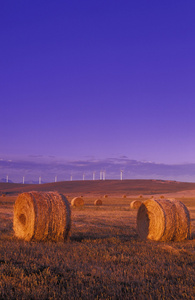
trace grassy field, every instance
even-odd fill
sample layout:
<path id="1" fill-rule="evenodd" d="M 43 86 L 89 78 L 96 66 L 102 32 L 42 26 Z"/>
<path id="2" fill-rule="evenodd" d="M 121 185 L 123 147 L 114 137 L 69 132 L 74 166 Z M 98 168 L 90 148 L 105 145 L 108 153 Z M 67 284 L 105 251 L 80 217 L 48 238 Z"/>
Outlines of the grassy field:
<path id="1" fill-rule="evenodd" d="M 13 207 L 16 196 L 0 197 L 0 299 L 7 299 L 195 299 L 195 290 L 194 286 L 195 274 L 195 198 L 185 198 L 179 199 L 189 208 L 192 222 L 192 239 L 181 242 L 163 242 L 144 241 L 139 238 L 136 231 L 136 217 L 137 211 L 130 209 L 130 203 L 134 198 L 111 195 L 106 198 L 102 197 L 103 205 L 98 207 L 93 204 L 97 196 L 84 196 L 85 204 L 83 208 L 71 208 L 72 214 L 72 226 L 70 239 L 67 243 L 35 242 L 28 242 L 20 241 L 15 238 L 12 226 L 13 218 Z M 69 196 L 69 201 L 73 199 Z"/>

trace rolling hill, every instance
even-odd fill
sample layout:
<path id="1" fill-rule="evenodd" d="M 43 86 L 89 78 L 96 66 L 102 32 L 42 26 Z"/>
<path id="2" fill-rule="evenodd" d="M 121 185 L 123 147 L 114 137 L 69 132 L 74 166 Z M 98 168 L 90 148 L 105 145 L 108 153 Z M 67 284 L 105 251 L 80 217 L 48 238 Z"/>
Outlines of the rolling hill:
<path id="1" fill-rule="evenodd" d="M 0 183 L 0 194 L 16 194 L 24 192 L 35 191 L 57 191 L 64 194 L 80 194 L 87 195 L 98 194 L 102 195 L 106 193 L 118 195 L 124 193 L 127 195 L 149 194 L 168 193 L 172 193 L 187 190 L 191 190 L 195 189 L 195 183 L 160 180 L 99 180 L 91 181 L 93 180 L 85 181 L 65 181 L 53 183 L 39 184 L 27 184 L 5 183 Z"/>

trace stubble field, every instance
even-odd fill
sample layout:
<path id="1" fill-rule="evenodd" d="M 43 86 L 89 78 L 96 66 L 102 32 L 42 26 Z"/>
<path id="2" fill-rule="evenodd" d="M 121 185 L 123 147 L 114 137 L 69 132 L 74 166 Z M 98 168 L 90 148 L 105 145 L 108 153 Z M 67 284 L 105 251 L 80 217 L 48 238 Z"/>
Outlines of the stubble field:
<path id="1" fill-rule="evenodd" d="M 104 205 L 98 207 L 93 204 L 98 195 L 84 195 L 85 206 L 81 208 L 71 208 L 72 218 L 72 223 L 70 240 L 66 243 L 42 242 L 26 242 L 18 240 L 14 237 L 13 226 L 13 206 L 17 195 L 12 196 L 0 197 L 0 299 L 6 299 L 195 299 L 195 293 L 194 283 L 195 277 L 195 200 L 190 193 L 184 195 L 176 194 L 176 199 L 181 200 L 188 208 L 190 212 L 192 225 L 192 239 L 181 242 L 164 242 L 144 241 L 139 238 L 136 231 L 136 218 L 137 210 L 130 209 L 130 202 L 136 198 L 131 195 L 123 199 L 122 194 L 111 195 L 106 198 L 99 195 Z M 73 195 L 69 195 L 67 200 L 71 201 Z"/>

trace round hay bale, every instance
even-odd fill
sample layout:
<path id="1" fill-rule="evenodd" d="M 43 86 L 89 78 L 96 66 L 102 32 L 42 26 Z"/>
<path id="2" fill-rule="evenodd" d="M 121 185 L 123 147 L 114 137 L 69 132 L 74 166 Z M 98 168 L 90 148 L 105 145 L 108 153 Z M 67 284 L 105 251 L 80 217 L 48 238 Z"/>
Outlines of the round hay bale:
<path id="1" fill-rule="evenodd" d="M 101 199 L 97 199 L 96 201 L 95 199 L 94 205 L 99 206 L 103 205 L 102 204 L 102 200 Z"/>
<path id="2" fill-rule="evenodd" d="M 106 194 L 105 193 L 104 198 L 108 198 L 108 195 Z"/>
<path id="3" fill-rule="evenodd" d="M 130 208 L 134 209 L 138 209 L 142 203 L 142 202 L 138 200 L 135 200 L 130 203 Z"/>
<path id="4" fill-rule="evenodd" d="M 71 206 L 78 207 L 83 206 L 84 205 L 84 201 L 82 197 L 76 197 L 74 198 L 73 198 L 71 202 Z"/>
<path id="5" fill-rule="evenodd" d="M 142 193 L 141 196 L 140 194 L 138 198 L 142 199 L 143 197 Z"/>
<path id="6" fill-rule="evenodd" d="M 170 199 L 174 204 L 176 208 L 176 226 L 174 235 L 173 240 L 176 241 L 181 241 L 185 239 L 190 239 L 191 235 L 191 228 L 190 215 L 188 210 L 186 206 L 180 201 L 174 199 Z"/>
<path id="7" fill-rule="evenodd" d="M 150 199 L 143 202 L 138 211 L 137 218 L 137 229 L 139 236 L 143 239 L 149 239 L 159 241 L 168 241 L 172 239 L 174 234 L 175 228 L 175 206 L 171 201 L 167 200 L 154 200 Z"/>
<path id="8" fill-rule="evenodd" d="M 18 196 L 15 202 L 14 209 L 13 227 L 15 234 L 15 236 L 26 241 L 32 241 L 30 240 L 41 241 L 49 240 L 56 241 L 63 241 L 67 239 L 69 235 L 71 224 L 71 215 L 70 206 L 68 201 L 65 196 L 61 195 L 56 192 L 34 192 L 23 193 Z"/>
<path id="9" fill-rule="evenodd" d="M 174 201 L 166 200 L 168 199 L 154 200 L 150 199 L 143 202 L 138 211 L 137 218 L 137 229 L 139 236 L 143 239 L 148 239 L 158 241 L 162 241 L 181 240 L 186 238 L 189 236 L 189 232 L 190 222 L 185 208 L 183 204 L 179 204 Z M 184 215 L 186 216 L 185 220 L 181 221 Z"/>
<path id="10" fill-rule="evenodd" d="M 125 193 L 122 197 L 122 198 L 126 198 L 126 197 Z"/>

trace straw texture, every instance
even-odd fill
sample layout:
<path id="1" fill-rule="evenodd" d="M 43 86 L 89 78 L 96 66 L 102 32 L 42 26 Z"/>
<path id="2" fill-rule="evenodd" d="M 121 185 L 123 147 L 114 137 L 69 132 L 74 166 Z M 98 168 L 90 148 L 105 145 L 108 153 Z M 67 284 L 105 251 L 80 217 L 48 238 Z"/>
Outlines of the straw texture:
<path id="1" fill-rule="evenodd" d="M 101 199 L 97 199 L 96 201 L 95 199 L 94 205 L 99 206 L 103 205 L 102 204 L 102 200 Z"/>
<path id="2" fill-rule="evenodd" d="M 74 198 L 73 198 L 71 202 L 71 206 L 77 207 L 82 206 L 84 205 L 84 201 L 82 197 L 76 197 Z"/>
<path id="3" fill-rule="evenodd" d="M 135 200 L 130 203 L 130 208 L 134 209 L 138 209 L 142 203 L 142 202 L 138 200 Z"/>
<path id="4" fill-rule="evenodd" d="M 15 203 L 14 208 L 13 228 L 15 233 L 15 236 L 26 241 L 36 240 L 37 241 L 43 241 L 47 240 L 58 241 L 63 241 L 67 239 L 69 235 L 71 224 L 71 215 L 70 206 L 68 201 L 65 196 L 61 195 L 56 192 L 34 192 L 23 193 L 18 196 Z"/>
<path id="5" fill-rule="evenodd" d="M 174 200 L 176 199 L 170 199 L 174 204 L 176 208 L 176 226 L 174 235 L 173 240 L 176 241 L 180 241 L 185 239 L 189 239 L 191 236 L 191 228 L 190 215 L 188 210 L 186 206 L 180 201 Z"/>
<path id="6" fill-rule="evenodd" d="M 178 201 L 165 199 L 155 200 L 150 199 L 143 202 L 138 211 L 137 218 L 137 229 L 139 236 L 143 239 L 147 239 L 159 241 L 168 241 L 175 240 L 179 241 L 189 237 L 190 235 L 190 222 L 189 213 L 187 209 L 184 204 Z"/>

